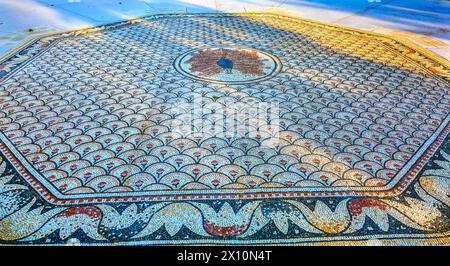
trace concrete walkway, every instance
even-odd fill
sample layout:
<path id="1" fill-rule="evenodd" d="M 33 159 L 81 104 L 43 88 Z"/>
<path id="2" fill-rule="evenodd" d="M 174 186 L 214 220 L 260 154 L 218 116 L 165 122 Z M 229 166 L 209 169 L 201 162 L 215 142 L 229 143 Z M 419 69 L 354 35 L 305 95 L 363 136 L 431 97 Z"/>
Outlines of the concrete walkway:
<path id="1" fill-rule="evenodd" d="M 450 56 L 450 2 L 443 0 L 346 0 L 340 1 L 320 0 L 184 0 L 36 0 L 0 0 L 0 55 L 4 54 L 13 48 L 36 35 L 106 23 L 124 19 L 158 13 L 192 12 L 229 12 L 262 11 L 267 10 L 287 13 L 305 18 L 402 37 L 419 45 L 449 60 Z"/>

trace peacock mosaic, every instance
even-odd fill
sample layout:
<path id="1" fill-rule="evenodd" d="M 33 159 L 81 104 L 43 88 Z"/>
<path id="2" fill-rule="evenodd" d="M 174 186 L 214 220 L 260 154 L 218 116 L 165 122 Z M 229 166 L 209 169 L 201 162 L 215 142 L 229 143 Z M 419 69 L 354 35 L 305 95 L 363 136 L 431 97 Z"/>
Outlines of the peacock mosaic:
<path id="1" fill-rule="evenodd" d="M 242 84 L 260 81 L 271 78 L 279 73 L 282 67 L 279 59 L 274 56 L 253 49 L 243 48 L 223 48 L 207 47 L 209 48 L 197 49 L 186 53 L 180 56 L 175 62 L 175 66 L 178 71 L 188 77 L 205 81 L 210 82 L 226 84 Z"/>
<path id="2" fill-rule="evenodd" d="M 10 245 L 79 243 L 86 245 L 125 244 L 369 244 L 449 244 L 450 144 L 450 72 L 446 62 L 390 38 L 274 14 L 246 14 L 159 15 L 39 38 L 0 62 L 0 244 Z"/>

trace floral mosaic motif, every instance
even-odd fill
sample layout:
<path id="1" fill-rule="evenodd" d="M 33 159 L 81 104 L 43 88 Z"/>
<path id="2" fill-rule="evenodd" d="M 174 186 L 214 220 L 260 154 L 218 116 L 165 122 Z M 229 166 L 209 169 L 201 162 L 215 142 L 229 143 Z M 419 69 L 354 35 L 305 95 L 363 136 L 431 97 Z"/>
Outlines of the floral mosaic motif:
<path id="1" fill-rule="evenodd" d="M 261 81 L 275 77 L 281 69 L 281 63 L 277 57 L 254 49 L 244 48 L 213 48 L 202 48 L 193 50 L 179 56 L 174 63 L 178 72 L 191 78 L 197 79 L 210 82 L 228 84 L 242 84 Z"/>
<path id="2" fill-rule="evenodd" d="M 62 244 L 76 237 L 82 244 L 131 243 L 158 244 L 183 243 L 306 243 L 379 238 L 388 239 L 448 239 L 449 222 L 449 174 L 448 124 L 450 105 L 447 68 L 402 44 L 385 38 L 295 19 L 272 15 L 214 15 L 156 16 L 93 29 L 53 36 L 38 40 L 0 63 L 0 145 L 2 157 L 0 168 L 0 244 Z M 243 84 L 223 84 L 182 76 L 173 63 L 177 56 L 192 52 L 192 45 L 215 47 L 219 44 L 226 47 L 255 47 L 277 57 L 283 65 L 282 71 L 269 79 Z M 277 102 L 281 108 L 276 128 L 254 128 L 257 137 L 182 136 L 175 134 L 170 126 L 175 121 L 183 121 L 183 115 L 169 112 L 168 105 L 192 102 L 195 94 L 203 95 L 201 119 L 215 120 L 213 112 L 230 104 Z M 215 68 L 238 67 L 237 59 L 220 57 L 210 61 Z M 275 138 L 277 145 L 269 145 Z"/>
<path id="3" fill-rule="evenodd" d="M 187 63 L 191 65 L 191 71 L 200 73 L 207 76 L 211 76 L 225 71 L 228 73 L 232 73 L 233 69 L 246 74 L 257 76 L 264 75 L 262 70 L 263 66 L 261 59 L 256 51 L 221 49 L 209 50 L 202 50 L 195 53 L 187 62 Z"/>

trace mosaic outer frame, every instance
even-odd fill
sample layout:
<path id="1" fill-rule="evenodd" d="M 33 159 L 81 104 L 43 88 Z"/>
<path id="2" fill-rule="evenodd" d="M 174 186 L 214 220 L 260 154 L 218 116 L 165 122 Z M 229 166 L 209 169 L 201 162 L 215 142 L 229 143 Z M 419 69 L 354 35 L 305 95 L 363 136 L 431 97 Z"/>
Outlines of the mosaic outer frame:
<path id="1" fill-rule="evenodd" d="M 412 168 L 418 179 L 410 178 L 410 183 L 395 188 L 381 198 L 376 194 L 359 195 L 352 193 L 336 198 L 335 202 L 324 204 L 327 200 L 323 194 L 315 194 L 310 198 L 301 200 L 296 193 L 282 195 L 282 202 L 266 202 L 256 195 L 253 199 L 239 199 L 242 203 L 236 203 L 233 198 L 223 199 L 225 203 L 220 207 L 212 207 L 221 204 L 217 201 L 210 206 L 199 198 L 180 198 L 178 203 L 171 199 L 170 203 L 164 203 L 164 198 L 156 198 L 157 203 L 149 207 L 146 198 L 135 199 L 131 198 L 117 205 L 104 205 L 111 202 L 96 199 L 78 202 L 82 206 L 58 207 L 59 199 L 52 198 L 43 190 L 38 190 L 50 203 L 44 201 L 35 195 L 33 200 L 15 213 L 11 214 L 5 219 L 0 220 L 0 244 L 21 244 L 14 239 L 8 219 L 38 214 L 44 223 L 51 222 L 63 224 L 55 218 L 72 219 L 77 215 L 85 215 L 94 226 L 85 231 L 86 242 L 82 244 L 103 245 L 111 241 L 117 244 L 272 244 L 352 244 L 369 239 L 378 239 L 383 244 L 407 244 L 411 243 L 448 244 L 448 237 L 450 233 L 448 229 L 448 202 L 445 202 L 445 189 L 438 194 L 427 197 L 424 192 L 436 193 L 431 186 L 418 185 L 423 178 L 430 178 L 426 173 L 435 171 L 435 167 L 422 167 L 431 160 L 440 166 L 442 161 L 448 160 L 448 117 L 441 126 L 440 134 L 433 139 L 437 140 L 426 152 L 420 165 Z M 220 213 L 231 220 L 243 222 L 221 227 L 216 226 L 227 221 L 202 221 L 203 229 L 184 220 L 184 227 L 170 229 L 166 221 L 161 220 L 169 234 L 168 239 L 159 241 L 153 240 L 139 240 L 138 242 L 121 239 L 124 233 L 116 228 L 103 225 L 103 231 L 99 223 L 106 221 L 98 219 L 103 215 L 125 222 L 125 213 L 134 215 L 137 223 L 144 223 L 139 215 L 152 209 L 152 216 L 143 228 L 147 229 L 157 214 L 172 208 L 184 210 L 195 216 L 200 211 L 202 217 L 206 217 L 210 220 L 218 219 L 215 215 Z M 288 234 L 292 222 L 297 226 L 310 232 L 326 234 L 316 239 L 307 237 L 287 239 L 263 238 L 239 240 L 243 231 L 248 230 L 252 223 L 249 216 L 253 219 L 258 211 L 265 208 L 273 209 L 273 206 L 288 208 L 289 212 L 281 212 L 268 220 L 274 222 L 270 225 Z M 378 37 L 403 50 L 402 54 L 419 61 L 432 72 L 448 81 L 450 76 L 448 62 L 413 45 L 385 36 L 351 29 L 351 31 Z M 20 66 L 29 57 L 33 57 L 52 45 L 56 38 L 84 33 L 86 29 L 43 38 L 38 38 L 1 60 L 4 69 L 13 70 L 15 66 Z M 388 215 L 410 226 L 406 233 L 388 234 L 368 234 L 359 236 L 349 232 L 360 226 L 355 220 L 362 219 L 367 215 L 379 226 L 386 226 L 385 220 Z M 10 162 L 13 154 L 4 149 L 3 153 L 7 156 L 3 159 L 2 168 L 5 177 L 10 178 L 7 182 L 3 181 L 0 192 L 11 196 L 12 191 L 26 187 L 17 176 Z M 63 239 L 61 231 L 59 237 L 48 234 L 44 243 L 41 238 L 32 240 L 23 237 L 17 239 L 24 239 L 23 244 L 59 244 Z M 419 205 L 423 215 L 434 213 L 433 219 L 427 221 L 432 224 L 422 224 L 422 217 L 404 205 L 404 201 Z M 192 240 L 174 239 L 172 232 L 189 234 L 187 229 L 197 234 Z M 349 31 L 347 28 L 282 16 L 286 18 Z M 137 19 L 112 25 L 116 27 L 141 21 Z M 246 14 L 241 15 L 252 16 L 281 16 L 278 14 Z M 86 30 L 93 31 L 103 30 L 109 26 L 102 26 Z M 447 178 L 445 169 L 434 176 Z M 29 192 L 20 191 L 20 197 L 28 197 Z M 368 212 L 376 212 L 375 216 L 384 217 L 379 220 Z M 39 233 L 46 234 L 38 230 L 31 233 L 36 237 Z M 406 195 L 416 194 L 411 202 Z M 298 216 L 303 216 L 306 220 L 298 220 Z M 413 224 L 406 221 L 407 218 L 413 220 Z M 260 222 L 267 218 L 261 215 Z M 314 210 L 305 206 L 313 206 L 315 202 Z M 351 207 L 362 210 L 355 212 Z M 219 16 L 206 13 L 205 16 Z M 325 213 L 328 217 L 319 217 Z M 90 237 L 98 240 L 86 240 Z M 227 239 L 219 239 L 222 237 L 232 237 Z M 69 201 L 69 206 L 76 203 Z M 108 235 L 107 238 L 98 232 Z M 339 235 L 347 231 L 347 235 Z M 14 188 L 7 186 L 12 183 Z M 118 213 L 119 208 L 124 212 Z M 394 239 L 403 239 L 398 242 Z M 257 233 L 263 235 L 267 233 Z"/>

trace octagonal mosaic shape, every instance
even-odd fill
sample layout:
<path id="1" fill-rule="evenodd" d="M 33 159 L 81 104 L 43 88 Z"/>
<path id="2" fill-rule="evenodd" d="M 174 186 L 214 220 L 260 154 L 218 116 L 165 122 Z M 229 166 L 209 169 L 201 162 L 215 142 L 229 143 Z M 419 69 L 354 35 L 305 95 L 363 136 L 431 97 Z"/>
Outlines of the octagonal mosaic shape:
<path id="1" fill-rule="evenodd" d="M 99 202 L 204 199 L 231 199 L 305 197 L 391 196 L 401 193 L 410 183 L 447 135 L 450 106 L 448 75 L 439 63 L 400 43 L 387 38 L 274 15 L 179 15 L 173 16 L 156 16 L 95 28 L 49 36 L 34 41 L 4 60 L 0 66 L 0 150 L 27 182 L 49 202 L 60 205 Z M 227 104 L 276 103 L 280 107 L 276 135 L 271 128 L 258 128 L 263 138 L 239 137 L 223 138 L 206 134 L 182 136 L 174 132 L 170 125 L 179 118 L 167 112 L 167 105 L 191 102 L 193 93 L 203 95 L 204 117 L 212 116 L 211 103 Z M 276 138 L 276 147 L 267 147 L 265 143 Z M 251 63 L 247 70 L 239 63 L 248 59 Z M 216 57 L 217 50 L 228 55 Z M 213 53 L 213 60 L 205 59 Z"/>

